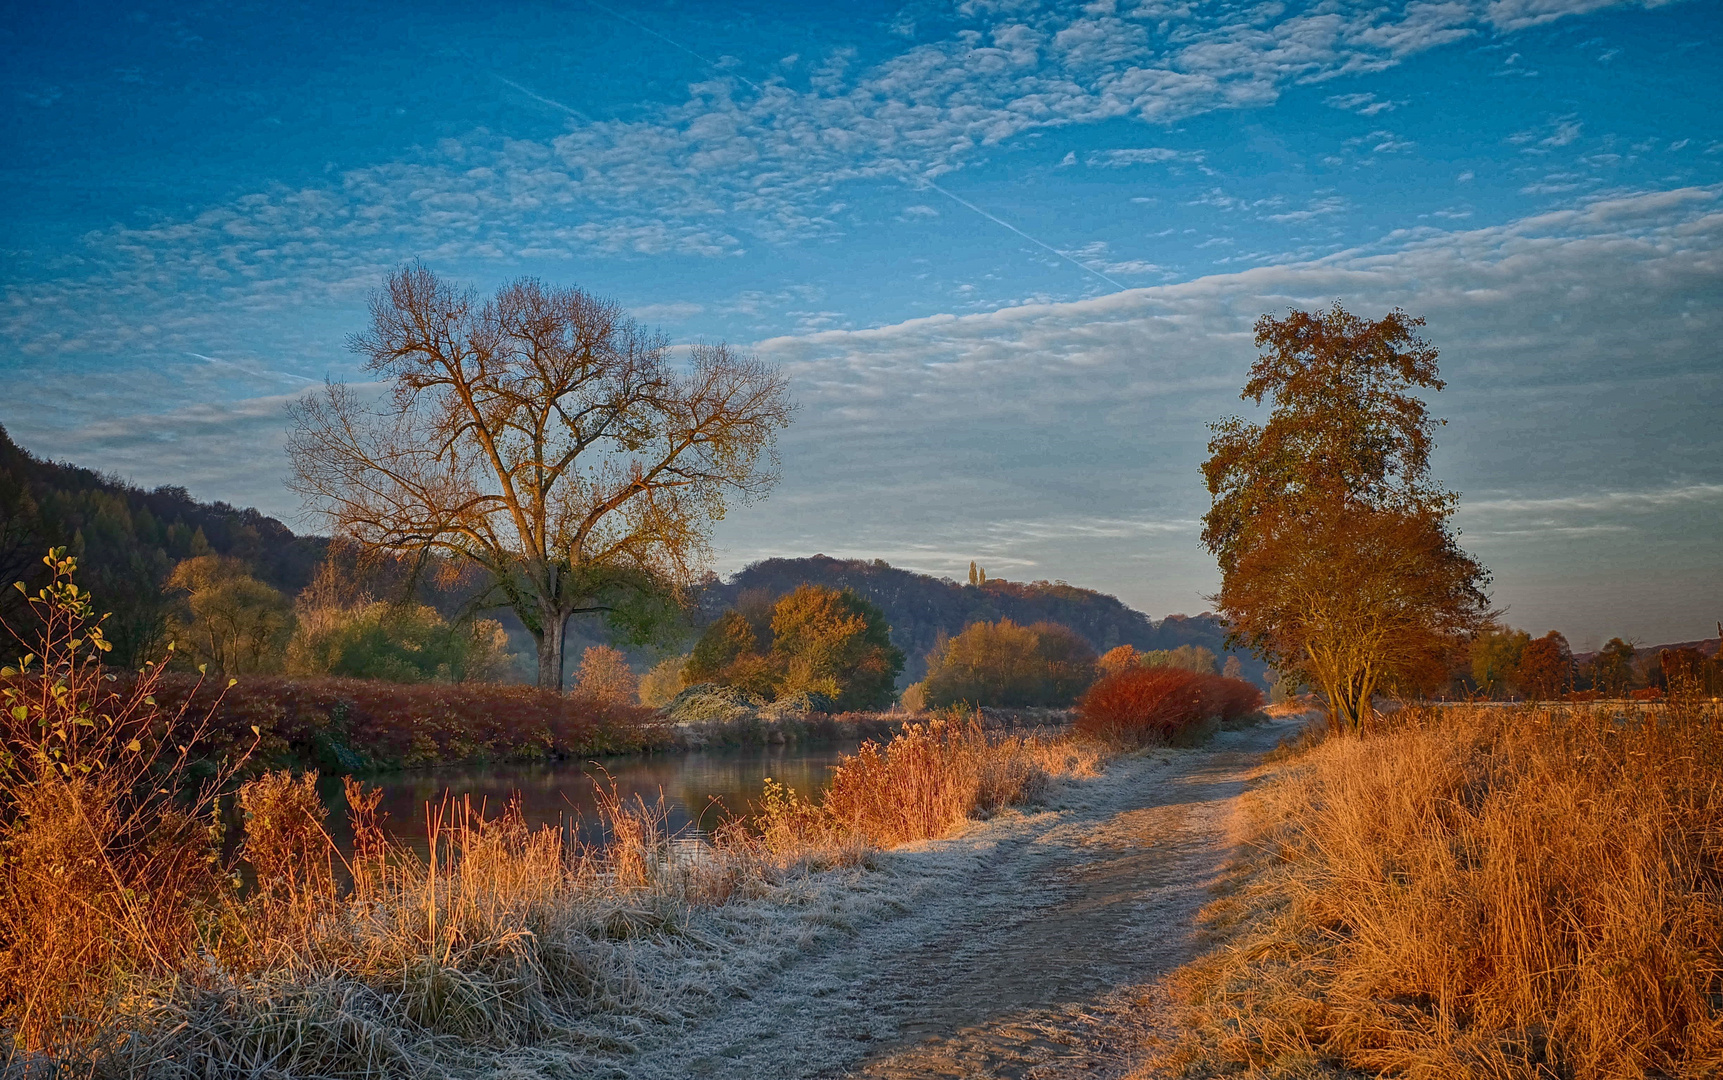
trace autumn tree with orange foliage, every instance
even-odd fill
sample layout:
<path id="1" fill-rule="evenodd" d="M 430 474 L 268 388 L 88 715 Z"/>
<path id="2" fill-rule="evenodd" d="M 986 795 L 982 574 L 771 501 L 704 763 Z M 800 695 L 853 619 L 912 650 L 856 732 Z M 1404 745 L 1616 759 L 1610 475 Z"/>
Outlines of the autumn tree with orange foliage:
<path id="1" fill-rule="evenodd" d="M 1261 426 L 1235 416 L 1215 423 L 1203 472 L 1212 500 L 1202 539 L 1218 560 L 1224 579 L 1215 602 L 1231 627 L 1229 642 L 1246 644 L 1277 669 L 1298 675 L 1324 692 L 1332 725 L 1356 731 L 1370 713 L 1375 692 L 1416 677 L 1487 614 L 1487 570 L 1460 548 L 1449 522 L 1459 499 L 1428 475 L 1436 426 L 1415 390 L 1441 390 L 1436 350 L 1416 332 L 1424 323 L 1397 310 L 1374 322 L 1349 313 L 1338 302 L 1329 311 L 1291 311 L 1283 320 L 1264 315 L 1255 326 L 1259 355 L 1241 398 L 1272 408 Z"/>
<path id="2" fill-rule="evenodd" d="M 617 630 L 642 638 L 672 609 L 664 599 L 696 576 L 706 558 L 711 524 L 723 516 L 728 501 L 763 496 L 774 483 L 775 438 L 792 413 L 785 379 L 776 369 L 720 346 L 695 346 L 686 365 L 671 364 L 667 340 L 640 327 L 615 304 L 574 288 L 552 288 L 532 279 L 516 280 L 485 302 L 418 265 L 396 271 L 370 302 L 371 328 L 352 340 L 369 373 L 389 385 L 390 393 L 374 406 L 339 383 L 296 403 L 289 447 L 298 492 L 335 530 L 373 550 L 446 557 L 487 571 L 493 587 L 481 606 L 509 606 L 537 642 L 539 686 L 561 688 L 566 624 L 577 613 L 602 613 Z"/>
<path id="3" fill-rule="evenodd" d="M 1553 630 L 1542 637 L 1530 640 L 1521 652 L 1516 675 L 1516 683 L 1529 699 L 1536 701 L 1553 699 L 1570 688 L 1573 680 L 1574 663 L 1568 643 L 1563 635 Z"/>

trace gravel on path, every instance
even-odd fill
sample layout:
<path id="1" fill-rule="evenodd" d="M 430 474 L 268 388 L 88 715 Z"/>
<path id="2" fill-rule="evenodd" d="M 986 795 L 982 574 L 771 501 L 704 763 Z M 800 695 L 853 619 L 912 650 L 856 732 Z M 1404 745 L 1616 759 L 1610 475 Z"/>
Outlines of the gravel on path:
<path id="1" fill-rule="evenodd" d="M 1221 733 L 1200 749 L 1150 751 L 1115 760 L 1100 778 L 1056 785 L 1044 807 L 1008 812 L 950 839 L 906 846 L 878 856 L 876 902 L 856 906 L 854 922 L 778 955 L 766 969 L 737 981 L 734 992 L 707 1017 L 646 1044 L 615 1067 L 614 1075 L 642 1080 L 676 1077 L 749 1078 L 1104 1077 L 1123 1076 L 1137 1063 L 1161 1013 L 1156 979 L 1191 959 L 1199 948 L 1194 919 L 1231 852 L 1239 797 L 1262 772 L 1263 755 L 1300 730 L 1302 717 Z"/>

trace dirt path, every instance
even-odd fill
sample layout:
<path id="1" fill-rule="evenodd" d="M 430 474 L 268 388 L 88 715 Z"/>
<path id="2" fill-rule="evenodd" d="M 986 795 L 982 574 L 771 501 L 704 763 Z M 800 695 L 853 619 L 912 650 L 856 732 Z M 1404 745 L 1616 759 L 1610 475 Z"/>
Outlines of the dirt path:
<path id="1" fill-rule="evenodd" d="M 1062 786 L 1045 812 L 1003 815 L 954 839 L 905 847 L 881 857 L 894 888 L 883 912 L 768 974 L 707 1019 L 634 1057 L 616 1071 L 623 1077 L 868 1077 L 872 1078 L 1117 1076 L 1129 1070 L 1145 1015 L 1146 984 L 1189 959 L 1195 950 L 1194 918 L 1228 853 L 1228 825 L 1240 795 L 1259 772 L 1262 754 L 1296 732 L 1299 720 L 1220 734 L 1204 749 L 1163 752 L 1116 762 L 1101 779 Z"/>

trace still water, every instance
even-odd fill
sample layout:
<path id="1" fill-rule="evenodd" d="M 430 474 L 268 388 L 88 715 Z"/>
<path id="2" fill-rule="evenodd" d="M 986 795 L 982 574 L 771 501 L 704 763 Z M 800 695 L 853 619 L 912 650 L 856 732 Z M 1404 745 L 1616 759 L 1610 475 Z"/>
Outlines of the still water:
<path id="1" fill-rule="evenodd" d="M 730 818 L 748 816 L 760 800 L 763 780 L 769 777 L 809 796 L 825 790 L 834 765 L 855 747 L 851 745 L 806 747 L 773 747 L 605 758 L 588 761 L 426 770 L 387 774 L 367 780 L 368 786 L 381 788 L 385 831 L 423 855 L 427 852 L 427 808 L 465 802 L 495 817 L 517 794 L 528 826 L 554 825 L 570 831 L 588 844 L 604 841 L 597 814 L 598 793 L 613 784 L 618 795 L 632 803 L 637 796 L 653 807 L 661 800 L 672 835 L 695 836 Z M 330 810 L 331 831 L 343 851 L 351 849 L 343 789 L 337 779 L 322 787 Z"/>

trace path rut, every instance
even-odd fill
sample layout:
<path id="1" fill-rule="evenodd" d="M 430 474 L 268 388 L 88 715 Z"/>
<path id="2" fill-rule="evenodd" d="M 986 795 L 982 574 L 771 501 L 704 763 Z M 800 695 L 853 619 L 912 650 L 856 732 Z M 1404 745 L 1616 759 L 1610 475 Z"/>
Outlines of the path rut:
<path id="1" fill-rule="evenodd" d="M 1195 917 L 1228 857 L 1238 798 L 1260 773 L 1263 754 L 1297 732 L 1299 719 L 1219 734 L 1206 747 L 1124 758 L 1096 780 L 1061 785 L 1045 811 L 1003 815 L 956 838 L 902 848 L 882 856 L 881 871 L 899 886 L 888 917 L 877 917 L 794 958 L 702 1022 L 644 1051 L 617 1071 L 630 1078 L 687 1077 L 1043 1078 L 1124 1075 L 1137 1060 L 1156 1009 L 1154 980 L 1195 955 Z"/>

